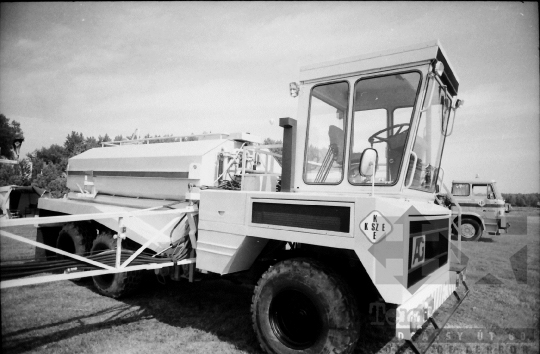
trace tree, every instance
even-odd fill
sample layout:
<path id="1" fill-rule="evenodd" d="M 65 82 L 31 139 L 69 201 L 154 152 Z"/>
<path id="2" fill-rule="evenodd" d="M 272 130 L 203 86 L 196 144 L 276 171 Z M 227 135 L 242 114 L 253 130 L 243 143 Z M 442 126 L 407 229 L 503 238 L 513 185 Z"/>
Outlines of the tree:
<path id="1" fill-rule="evenodd" d="M 87 137 L 85 140 L 84 147 L 84 151 L 101 146 L 99 142 L 93 137 Z"/>
<path id="2" fill-rule="evenodd" d="M 12 121 L 4 115 L 0 113 L 0 155 L 1 155 L 9 159 L 17 158 L 11 153 L 13 143 L 16 138 L 20 138 L 24 139 L 22 130 L 19 123 L 15 121 Z"/>
<path id="3" fill-rule="evenodd" d="M 109 134 L 104 134 L 106 135 L 102 137 L 100 134 L 98 137 L 97 142 L 100 147 L 102 143 L 106 142 L 110 142 L 111 140 L 111 138 L 107 135 Z"/>
<path id="4" fill-rule="evenodd" d="M 59 165 L 51 164 L 46 164 L 42 169 L 37 175 L 32 184 L 38 187 L 43 188 L 50 192 L 53 197 L 58 198 L 69 192 L 69 190 L 66 185 L 66 180 L 65 173 Z"/>
<path id="5" fill-rule="evenodd" d="M 42 148 L 31 153 L 27 154 L 27 156 L 33 164 L 32 173 L 32 179 L 35 179 L 42 171 L 46 166 L 51 165 L 57 166 L 58 171 L 62 172 L 66 170 L 68 161 L 68 155 L 64 147 L 60 146 L 56 144 L 52 144 L 49 148 L 42 147 Z"/>
<path id="6" fill-rule="evenodd" d="M 275 158 L 281 167 L 282 165 L 282 157 L 283 151 L 282 147 L 278 148 L 271 148 L 270 151 L 276 154 L 280 155 L 280 157 L 275 157 Z M 274 140 L 270 138 L 266 138 L 263 143 L 265 145 L 269 145 L 282 144 L 282 141 L 280 140 Z"/>
<path id="7" fill-rule="evenodd" d="M 67 157 L 72 157 L 81 153 L 86 150 L 85 144 L 85 140 L 83 134 L 72 131 L 70 135 L 67 136 L 64 145 Z"/>
<path id="8" fill-rule="evenodd" d="M 526 201 L 522 194 L 520 192 L 516 197 L 516 206 L 521 206 L 519 207 L 526 206 Z"/>

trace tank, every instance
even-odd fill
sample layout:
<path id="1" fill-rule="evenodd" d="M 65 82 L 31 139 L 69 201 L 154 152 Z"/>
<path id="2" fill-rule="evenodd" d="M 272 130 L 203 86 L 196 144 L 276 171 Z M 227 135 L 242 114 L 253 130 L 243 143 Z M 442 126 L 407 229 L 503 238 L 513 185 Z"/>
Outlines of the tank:
<path id="1" fill-rule="evenodd" d="M 67 187 L 73 192 L 79 192 L 93 183 L 97 193 L 125 197 L 145 198 L 171 200 L 184 200 L 189 184 L 213 186 L 217 178 L 220 166 L 219 155 L 223 152 L 231 152 L 235 149 L 241 148 L 244 143 L 260 142 L 257 137 L 246 134 L 233 134 L 229 135 L 216 134 L 194 141 L 146 144 L 121 145 L 91 149 L 70 159 L 67 170 Z"/>

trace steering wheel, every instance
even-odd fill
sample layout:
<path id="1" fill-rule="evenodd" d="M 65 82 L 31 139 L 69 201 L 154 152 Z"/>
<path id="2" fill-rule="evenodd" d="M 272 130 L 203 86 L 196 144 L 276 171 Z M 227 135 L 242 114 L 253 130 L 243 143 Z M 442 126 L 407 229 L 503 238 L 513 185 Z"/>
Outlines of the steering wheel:
<path id="1" fill-rule="evenodd" d="M 391 138 L 383 137 L 382 138 L 382 133 L 386 132 L 392 129 L 398 128 L 397 132 L 393 135 L 393 136 L 397 135 L 402 132 L 402 131 L 405 127 L 409 127 L 411 125 L 408 123 L 402 123 L 404 124 L 399 124 L 388 127 L 381 130 L 375 133 L 368 138 L 368 140 L 371 145 L 372 148 L 375 143 L 387 142 Z"/>

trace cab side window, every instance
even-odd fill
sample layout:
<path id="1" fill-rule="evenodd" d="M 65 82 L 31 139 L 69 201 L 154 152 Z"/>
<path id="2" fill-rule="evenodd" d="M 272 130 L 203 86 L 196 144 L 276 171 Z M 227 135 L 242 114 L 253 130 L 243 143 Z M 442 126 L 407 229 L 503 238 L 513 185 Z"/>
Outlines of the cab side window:
<path id="1" fill-rule="evenodd" d="M 472 189 L 473 193 L 473 196 L 487 198 L 487 185 L 473 185 Z"/>
<path id="2" fill-rule="evenodd" d="M 452 187 L 452 195 L 457 196 L 469 196 L 470 192 L 470 185 L 466 183 L 454 183 Z"/>
<path id="3" fill-rule="evenodd" d="M 346 81 L 315 86 L 312 90 L 311 95 L 305 159 L 304 160 L 304 172 L 303 176 L 306 183 L 321 184 L 339 184 L 343 178 L 343 169 L 346 119 L 349 97 L 349 85 Z"/>

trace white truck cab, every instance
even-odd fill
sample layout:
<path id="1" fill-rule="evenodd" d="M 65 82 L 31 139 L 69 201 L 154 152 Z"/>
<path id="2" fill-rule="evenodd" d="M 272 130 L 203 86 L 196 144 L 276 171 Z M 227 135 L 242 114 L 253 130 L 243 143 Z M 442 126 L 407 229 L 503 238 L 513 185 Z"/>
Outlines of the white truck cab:
<path id="1" fill-rule="evenodd" d="M 498 188 L 495 180 L 487 180 L 473 179 L 469 180 L 454 180 L 452 183 L 452 203 L 451 207 L 454 216 L 457 216 L 459 212 L 457 202 L 461 209 L 461 234 L 464 241 L 474 241 L 480 239 L 484 230 L 492 234 L 499 234 L 501 229 L 507 231 L 510 226 L 506 221 L 506 215 L 510 210 L 510 206 L 506 204 Z"/>

